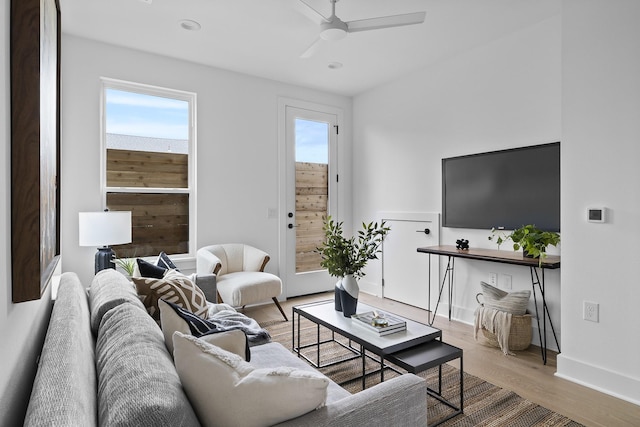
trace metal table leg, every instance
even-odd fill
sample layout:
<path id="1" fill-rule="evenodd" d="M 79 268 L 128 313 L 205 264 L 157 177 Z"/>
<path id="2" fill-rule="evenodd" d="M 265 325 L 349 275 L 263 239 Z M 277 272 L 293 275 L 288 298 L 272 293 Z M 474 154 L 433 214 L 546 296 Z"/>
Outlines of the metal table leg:
<path id="1" fill-rule="evenodd" d="M 538 331 L 543 362 L 546 366 L 547 360 L 547 342 L 546 329 L 547 319 L 549 320 L 549 324 L 551 328 L 558 351 L 560 351 L 560 346 L 558 340 L 546 302 L 545 291 L 544 268 L 541 268 L 542 281 L 535 266 L 531 266 L 530 269 L 531 276 L 535 310 L 536 312 L 536 319 L 538 327 Z M 536 289 L 536 285 L 537 285 L 541 295 L 542 309 L 542 331 L 540 327 L 540 314 L 538 308 Z"/>
<path id="2" fill-rule="evenodd" d="M 443 279 L 439 286 L 438 301 L 432 314 L 430 310 L 430 299 L 431 277 L 431 256 L 429 256 L 429 285 L 428 289 L 429 295 L 429 303 L 428 323 L 431 327 L 435 321 L 435 317 L 441 300 L 445 285 L 446 282 L 448 286 L 448 299 L 449 297 L 448 306 L 448 317 L 451 321 L 452 309 L 453 278 L 455 257 L 448 256 L 447 265 Z"/>

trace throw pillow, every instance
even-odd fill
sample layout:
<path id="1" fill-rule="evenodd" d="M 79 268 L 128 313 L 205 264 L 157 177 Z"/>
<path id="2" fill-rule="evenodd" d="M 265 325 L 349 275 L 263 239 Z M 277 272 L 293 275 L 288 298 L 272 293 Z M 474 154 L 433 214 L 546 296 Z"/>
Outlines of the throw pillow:
<path id="1" fill-rule="evenodd" d="M 184 317 L 198 319 L 202 322 L 202 319 L 172 303 L 159 299 L 158 304 L 160 312 L 161 327 L 169 353 L 173 355 L 173 334 L 177 331 L 187 335 L 192 334 L 189 324 Z M 209 343 L 217 346 L 243 357 L 245 361 L 250 361 L 251 354 L 248 339 L 243 331 L 238 329 L 232 330 L 217 329 L 204 335 L 195 335 Z"/>
<path id="2" fill-rule="evenodd" d="M 164 251 L 160 252 L 160 253 L 156 262 L 156 266 L 161 267 L 167 270 L 174 270 L 179 271 L 175 264 L 174 264 L 168 256 Z"/>
<path id="3" fill-rule="evenodd" d="M 138 258 L 136 261 L 138 266 L 139 276 L 144 277 L 156 278 L 158 279 L 162 278 L 167 271 L 167 269 L 163 267 L 155 265 L 146 261 L 142 259 Z"/>
<path id="4" fill-rule="evenodd" d="M 142 278 L 132 278 L 140 297 L 149 313 L 156 321 L 160 321 L 160 315 L 158 307 L 158 300 L 162 299 L 166 301 L 172 302 L 202 318 L 206 317 L 208 306 L 204 293 L 195 283 L 186 276 L 173 270 L 169 270 L 162 279 L 141 277 Z"/>
<path id="5" fill-rule="evenodd" d="M 531 291 L 529 290 L 518 291 L 509 293 L 494 287 L 484 282 L 481 282 L 482 293 L 484 300 L 484 307 L 503 311 L 517 315 L 524 315 L 526 312 L 531 293 Z"/>
<path id="6" fill-rule="evenodd" d="M 174 349 L 175 363 L 181 382 L 198 417 L 203 425 L 235 425 L 247 427 L 255 427 L 270 426 L 299 416 L 324 406 L 327 395 L 328 378 L 317 372 L 287 367 L 256 369 L 236 355 L 209 344 L 195 337 L 176 332 L 174 336 Z"/>

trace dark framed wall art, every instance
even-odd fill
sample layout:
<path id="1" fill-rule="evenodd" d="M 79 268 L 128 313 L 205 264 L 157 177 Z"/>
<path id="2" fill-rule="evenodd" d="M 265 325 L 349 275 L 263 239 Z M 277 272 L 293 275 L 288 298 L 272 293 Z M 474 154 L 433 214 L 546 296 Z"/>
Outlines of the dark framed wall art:
<path id="1" fill-rule="evenodd" d="M 11 58 L 11 215 L 12 299 L 14 303 L 39 299 L 49 283 L 60 258 L 60 191 L 59 187 L 60 151 L 60 15 L 59 0 L 11 0 L 10 58 Z"/>

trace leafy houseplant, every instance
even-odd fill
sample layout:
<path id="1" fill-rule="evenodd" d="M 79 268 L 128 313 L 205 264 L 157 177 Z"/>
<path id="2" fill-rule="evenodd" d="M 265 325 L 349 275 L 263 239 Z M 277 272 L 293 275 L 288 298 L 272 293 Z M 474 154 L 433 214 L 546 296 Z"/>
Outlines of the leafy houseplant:
<path id="1" fill-rule="evenodd" d="M 325 239 L 320 247 L 315 250 L 322 256 L 321 266 L 327 269 L 331 276 L 342 277 L 350 275 L 360 278 L 366 274 L 362 271 L 370 259 L 377 259 L 377 255 L 380 251 L 380 246 L 384 237 L 390 230 L 384 221 L 377 223 L 362 224 L 363 229 L 358 232 L 358 238 L 354 236 L 348 239 L 344 237 L 342 228 L 343 222 L 336 222 L 329 216 L 323 219 L 323 228 Z"/>
<path id="2" fill-rule="evenodd" d="M 356 278 L 362 278 L 365 274 L 363 270 L 370 259 L 377 259 L 384 236 L 391 230 L 385 226 L 385 222 L 377 223 L 362 224 L 362 230 L 358 231 L 358 235 L 347 238 L 343 235 L 343 222 L 335 222 L 329 215 L 323 219 L 323 228 L 325 239 L 320 247 L 316 248 L 316 252 L 320 254 L 322 259 L 320 265 L 328 270 L 329 275 L 339 278 L 336 288 L 336 296 L 335 300 L 336 310 L 343 311 L 344 316 L 348 317 L 355 313 L 356 304 L 359 291 Z"/>
<path id="3" fill-rule="evenodd" d="M 560 241 L 560 236 L 557 232 L 544 231 L 540 230 L 534 225 L 525 225 L 506 235 L 503 232 L 494 228 L 492 230 L 492 236 L 489 236 L 489 240 L 495 240 L 499 248 L 501 244 L 508 240 L 512 240 L 514 252 L 522 248 L 524 255 L 535 258 L 539 258 L 539 265 L 541 265 L 542 261 L 546 256 L 546 249 L 549 245 L 556 246 Z"/>

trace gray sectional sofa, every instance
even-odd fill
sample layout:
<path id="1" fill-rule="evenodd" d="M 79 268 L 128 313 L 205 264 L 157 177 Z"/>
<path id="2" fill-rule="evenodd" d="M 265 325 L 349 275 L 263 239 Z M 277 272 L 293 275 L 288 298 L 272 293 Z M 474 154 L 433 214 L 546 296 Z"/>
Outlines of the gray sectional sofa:
<path id="1" fill-rule="evenodd" d="M 75 273 L 64 273 L 61 279 L 25 420 L 27 426 L 199 426 L 199 421 L 182 387 L 171 356 L 167 350 L 161 329 L 147 313 L 130 282 L 116 270 L 104 270 L 96 275 L 87 291 Z M 390 380 L 353 395 L 330 381 L 326 406 L 280 424 L 284 426 L 425 426 L 427 422 L 426 407 L 426 383 L 418 377 L 408 374 Z M 259 368 L 286 366 L 314 370 L 279 343 L 272 343 L 251 347 L 251 364 Z M 215 293 L 215 278 L 199 278 L 198 283 L 208 294 Z"/>

